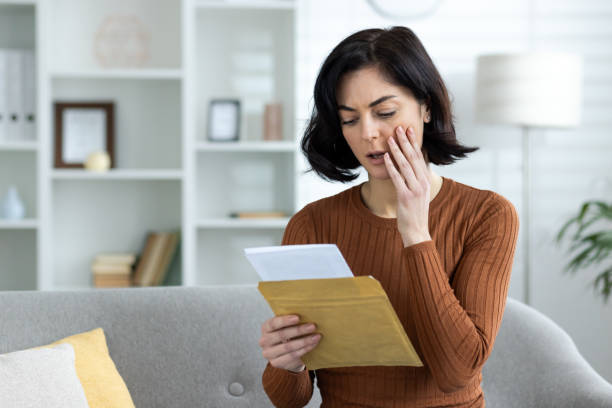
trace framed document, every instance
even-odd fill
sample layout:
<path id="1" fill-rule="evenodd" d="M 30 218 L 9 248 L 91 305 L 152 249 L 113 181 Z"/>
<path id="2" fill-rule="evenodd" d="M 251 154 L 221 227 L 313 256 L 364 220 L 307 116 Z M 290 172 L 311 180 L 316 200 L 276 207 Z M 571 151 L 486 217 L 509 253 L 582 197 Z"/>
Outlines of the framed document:
<path id="1" fill-rule="evenodd" d="M 208 116 L 208 139 L 215 142 L 222 141 L 236 141 L 239 139 L 240 125 L 240 101 L 232 99 L 216 99 L 210 101 Z"/>
<path id="2" fill-rule="evenodd" d="M 111 159 L 111 167 L 114 167 L 114 102 L 56 102 L 54 106 L 55 114 L 55 168 L 82 168 L 89 154 L 99 151 L 106 151 Z"/>

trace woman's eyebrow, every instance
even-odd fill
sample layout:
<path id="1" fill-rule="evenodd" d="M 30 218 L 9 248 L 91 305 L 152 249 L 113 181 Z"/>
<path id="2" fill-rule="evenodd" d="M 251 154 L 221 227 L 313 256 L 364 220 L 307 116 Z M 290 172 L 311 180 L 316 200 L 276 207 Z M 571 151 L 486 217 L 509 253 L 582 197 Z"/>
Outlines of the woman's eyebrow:
<path id="1" fill-rule="evenodd" d="M 368 105 L 369 107 L 373 107 L 389 99 L 396 97 L 395 95 L 387 95 L 382 97 L 381 97 L 372 102 Z M 345 105 L 339 105 L 338 109 L 340 110 L 355 111 L 356 109 L 349 107 Z"/>

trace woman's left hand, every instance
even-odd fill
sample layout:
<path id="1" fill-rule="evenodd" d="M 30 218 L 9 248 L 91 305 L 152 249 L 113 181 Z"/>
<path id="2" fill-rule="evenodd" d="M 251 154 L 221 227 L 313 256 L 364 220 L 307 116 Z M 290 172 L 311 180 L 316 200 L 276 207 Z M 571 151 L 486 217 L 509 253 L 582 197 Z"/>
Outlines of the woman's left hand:
<path id="1" fill-rule="evenodd" d="M 388 152 L 384 154 L 385 165 L 396 190 L 398 202 L 397 209 L 397 218 L 398 228 L 405 247 L 432 239 L 430 235 L 428 222 L 429 216 L 430 190 L 429 172 L 420 148 L 417 144 L 413 129 L 409 127 L 408 131 L 404 131 L 403 127 L 399 126 L 396 129 L 397 143 L 392 135 L 387 141 L 398 169 L 397 170 Z"/>

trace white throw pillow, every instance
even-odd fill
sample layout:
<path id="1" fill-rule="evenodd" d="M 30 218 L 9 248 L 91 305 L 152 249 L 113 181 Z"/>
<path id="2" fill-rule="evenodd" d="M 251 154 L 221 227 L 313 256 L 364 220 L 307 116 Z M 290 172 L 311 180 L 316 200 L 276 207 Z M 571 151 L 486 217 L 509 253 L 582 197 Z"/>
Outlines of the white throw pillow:
<path id="1" fill-rule="evenodd" d="M 83 388 L 77 376 L 75 366 L 75 354 L 72 345 L 64 343 L 54 347 L 24 350 L 0 355 L 0 407 L 21 408 L 89 408 Z"/>

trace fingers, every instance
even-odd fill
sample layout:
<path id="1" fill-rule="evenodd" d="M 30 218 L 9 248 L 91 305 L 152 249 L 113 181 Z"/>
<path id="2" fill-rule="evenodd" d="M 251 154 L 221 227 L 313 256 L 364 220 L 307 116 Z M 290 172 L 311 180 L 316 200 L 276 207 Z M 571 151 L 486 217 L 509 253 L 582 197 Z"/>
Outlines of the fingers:
<path id="1" fill-rule="evenodd" d="M 406 185 L 411 192 L 419 195 L 423 189 L 423 183 L 428 183 L 427 170 L 422 153 L 418 145 L 412 129 L 405 132 L 401 126 L 396 129 L 397 141 L 392 136 L 388 140 L 390 150 L 397 165 L 397 169 L 389 155 L 385 154 L 385 163 L 390 176 L 396 188 L 400 191 L 406 193 Z"/>
<path id="2" fill-rule="evenodd" d="M 311 336 L 307 336 L 292 340 L 286 343 L 281 343 L 271 347 L 265 348 L 262 352 L 263 357 L 270 361 L 272 365 L 281 367 L 289 365 L 302 356 L 316 347 L 320 341 L 322 335 L 316 334 Z"/>
<path id="3" fill-rule="evenodd" d="M 385 153 L 383 157 L 384 157 L 385 166 L 390 177 L 397 191 L 402 192 L 406 191 L 406 185 L 403 178 L 397 170 L 390 157 L 389 153 Z"/>
<path id="4" fill-rule="evenodd" d="M 285 327 L 297 324 L 299 321 L 299 317 L 296 315 L 285 315 L 283 316 L 278 316 L 268 319 L 262 326 L 262 335 L 281 329 Z"/>
<path id="5" fill-rule="evenodd" d="M 427 168 L 421 149 L 418 145 L 414 131 L 413 127 L 409 127 L 409 128 L 404 134 L 402 131 L 402 139 L 404 143 L 400 142 L 400 146 L 404 146 L 404 152 L 406 152 L 406 149 L 410 148 L 414 154 L 415 160 L 411 163 L 413 166 L 417 163 L 417 167 L 422 171 L 415 172 L 416 178 L 422 181 L 427 178 Z"/>
<path id="6" fill-rule="evenodd" d="M 316 326 L 311 323 L 307 323 L 300 325 L 282 329 L 263 335 L 260 341 L 260 347 L 268 347 L 276 345 L 282 343 L 286 343 L 290 340 L 294 338 L 302 336 L 313 332 L 316 330 Z"/>
<path id="7" fill-rule="evenodd" d="M 401 176 L 400 178 L 396 177 L 394 179 L 394 183 L 399 190 L 404 192 L 405 188 L 402 182 L 396 184 L 396 181 L 404 181 L 410 190 L 414 191 L 417 187 L 417 180 L 415 174 L 416 170 L 416 162 L 413 166 L 411 163 L 416 161 L 416 157 L 413 150 L 405 140 L 405 136 L 403 128 L 401 126 L 396 129 L 396 133 L 399 143 L 404 144 L 403 151 L 398 143 L 392 136 L 388 140 L 391 153 L 397 164 L 397 170 Z"/>

